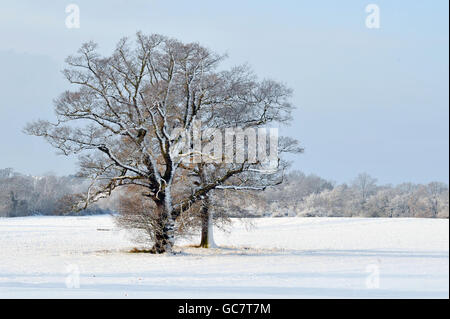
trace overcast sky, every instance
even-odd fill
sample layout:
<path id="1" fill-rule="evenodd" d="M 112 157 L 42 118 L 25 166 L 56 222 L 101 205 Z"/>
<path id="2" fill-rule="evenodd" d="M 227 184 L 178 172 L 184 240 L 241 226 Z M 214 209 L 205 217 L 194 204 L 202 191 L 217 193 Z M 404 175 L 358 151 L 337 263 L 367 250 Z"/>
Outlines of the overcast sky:
<path id="1" fill-rule="evenodd" d="M 449 175 L 449 73 L 448 0 L 422 1 L 311 1 L 229 1 L 194 0 L 186 1 L 23 1 L 17 2 L 0 0 L 0 167 L 12 167 L 23 173 L 38 175 L 51 171 L 59 175 L 76 173 L 76 159 L 55 155 L 55 150 L 38 138 L 24 135 L 21 130 L 28 121 L 40 118 L 52 119 L 53 115 L 52 99 L 68 86 L 60 73 L 66 56 L 76 51 L 83 41 L 93 40 L 99 43 L 102 51 L 108 53 L 119 38 L 141 30 L 146 33 L 160 33 L 188 41 L 197 41 L 212 49 L 229 55 L 227 66 L 248 62 L 261 77 L 283 81 L 295 90 L 293 101 L 297 107 L 293 124 L 283 132 L 299 139 L 307 151 L 293 159 L 295 168 L 339 182 L 348 182 L 360 172 L 366 172 L 378 178 L 381 183 L 448 181 Z M 380 7 L 380 29 L 367 29 L 365 8 L 371 2 Z M 72 2 L 80 7 L 80 29 L 67 29 L 65 8 Z"/>

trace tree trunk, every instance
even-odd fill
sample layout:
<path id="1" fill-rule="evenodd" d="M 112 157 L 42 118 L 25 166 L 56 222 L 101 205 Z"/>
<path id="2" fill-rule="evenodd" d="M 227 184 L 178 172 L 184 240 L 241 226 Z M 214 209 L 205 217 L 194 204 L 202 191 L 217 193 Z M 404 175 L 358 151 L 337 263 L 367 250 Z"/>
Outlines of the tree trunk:
<path id="1" fill-rule="evenodd" d="M 19 201 L 17 200 L 13 191 L 10 192 L 11 202 L 12 204 L 11 211 L 8 212 L 10 218 L 11 217 L 15 217 L 17 216 L 18 204 Z"/>
<path id="2" fill-rule="evenodd" d="M 174 245 L 174 231 L 175 225 L 174 221 L 172 217 L 172 206 L 170 194 L 164 193 L 166 194 L 160 194 L 160 198 L 162 198 L 162 200 L 156 202 L 157 208 L 157 214 L 159 218 L 157 222 L 157 226 L 155 230 L 155 241 L 154 245 L 151 250 L 152 253 L 158 254 L 167 253 L 171 253 Z"/>
<path id="3" fill-rule="evenodd" d="M 202 221 L 202 228 L 201 239 L 200 248 L 213 248 L 217 247 L 214 241 L 213 232 L 213 219 L 212 212 L 210 209 L 210 204 L 208 195 L 206 195 L 202 202 L 202 211 L 201 215 Z"/>

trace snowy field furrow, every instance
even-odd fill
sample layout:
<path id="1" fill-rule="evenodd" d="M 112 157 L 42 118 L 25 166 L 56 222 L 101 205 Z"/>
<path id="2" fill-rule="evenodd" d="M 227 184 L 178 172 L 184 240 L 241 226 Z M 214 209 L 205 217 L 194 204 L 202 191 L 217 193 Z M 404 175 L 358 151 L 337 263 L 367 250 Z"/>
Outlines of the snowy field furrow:
<path id="1" fill-rule="evenodd" d="M 0 218 L 0 298 L 381 298 L 449 298 L 449 221 L 441 219 L 292 218 L 253 219 L 251 223 L 234 220 L 229 233 L 215 229 L 215 239 L 220 248 L 207 250 L 188 247 L 199 239 L 178 241 L 175 255 L 134 254 L 127 252 L 136 246 L 125 232 L 117 229 L 109 216 L 86 217 L 52 217 Z"/>

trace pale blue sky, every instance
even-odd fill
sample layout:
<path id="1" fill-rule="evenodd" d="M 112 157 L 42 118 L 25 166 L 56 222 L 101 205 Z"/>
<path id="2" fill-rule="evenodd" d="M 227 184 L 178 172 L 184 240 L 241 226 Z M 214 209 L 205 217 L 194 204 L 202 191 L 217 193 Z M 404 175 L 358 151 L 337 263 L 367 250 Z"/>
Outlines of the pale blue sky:
<path id="1" fill-rule="evenodd" d="M 160 33 L 188 41 L 197 41 L 219 52 L 229 54 L 227 66 L 249 62 L 261 77 L 270 77 L 284 82 L 294 89 L 294 103 L 298 106 L 293 123 L 285 132 L 300 139 L 307 152 L 294 158 L 294 168 L 340 182 L 347 182 L 360 172 L 368 172 L 384 183 L 448 181 L 449 147 L 449 96 L 448 91 L 449 67 L 448 0 L 420 1 L 333 1 L 216 1 L 206 0 L 176 1 L 29 1 L 13 2 L 0 0 L 0 126 L 0 167 L 12 167 L 24 173 L 41 174 L 50 171 L 60 174 L 74 173 L 76 160 L 56 155 L 52 148 L 39 139 L 25 135 L 20 131 L 27 121 L 53 117 L 52 100 L 67 86 L 60 73 L 65 57 L 75 51 L 83 41 L 92 40 L 99 42 L 102 50 L 108 52 L 120 37 L 133 34 L 138 30 L 148 33 Z M 66 29 L 65 24 L 65 6 L 72 2 L 80 6 L 81 29 Z M 368 3 L 378 4 L 381 11 L 381 29 L 367 29 L 364 24 L 367 14 L 364 9 Z"/>

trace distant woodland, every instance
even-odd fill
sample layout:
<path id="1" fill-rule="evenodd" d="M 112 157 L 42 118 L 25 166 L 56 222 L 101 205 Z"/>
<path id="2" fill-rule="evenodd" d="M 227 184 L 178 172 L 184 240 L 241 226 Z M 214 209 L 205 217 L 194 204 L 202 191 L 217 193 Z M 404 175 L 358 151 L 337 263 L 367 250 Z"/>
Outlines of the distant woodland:
<path id="1" fill-rule="evenodd" d="M 289 216 L 312 217 L 405 217 L 449 218 L 449 186 L 439 182 L 424 184 L 405 183 L 397 185 L 379 185 L 376 179 L 367 174 L 359 174 L 350 184 L 338 184 L 314 175 L 307 175 L 299 171 L 291 171 L 285 177 L 282 184 L 259 191 L 216 190 L 212 196 L 218 215 L 233 217 L 282 217 Z M 15 217 L 37 215 L 68 215 L 79 214 L 83 215 L 113 213 L 119 210 L 122 196 L 114 196 L 99 202 L 80 212 L 67 211 L 67 202 L 72 202 L 76 195 L 87 191 L 89 184 L 88 180 L 73 175 L 60 177 L 52 175 L 38 177 L 21 174 L 10 168 L 0 170 L 0 217 Z"/>

